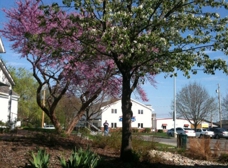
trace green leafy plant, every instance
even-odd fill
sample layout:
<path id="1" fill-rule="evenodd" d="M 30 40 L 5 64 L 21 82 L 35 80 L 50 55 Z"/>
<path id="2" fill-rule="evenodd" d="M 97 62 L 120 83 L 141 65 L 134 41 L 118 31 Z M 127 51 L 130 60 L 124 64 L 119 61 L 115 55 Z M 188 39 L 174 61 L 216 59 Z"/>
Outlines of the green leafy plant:
<path id="1" fill-rule="evenodd" d="M 162 129 L 158 129 L 158 133 L 163 133 L 163 130 Z"/>
<path id="2" fill-rule="evenodd" d="M 132 128 L 132 132 L 134 133 L 138 133 L 139 131 L 140 130 L 136 128 Z"/>
<path id="3" fill-rule="evenodd" d="M 50 155 L 46 153 L 47 152 L 43 149 L 44 150 L 39 149 L 36 155 L 32 152 L 32 156 L 33 160 L 29 160 L 30 165 L 31 163 L 31 168 L 48 168 L 49 161 L 50 157 Z"/>
<path id="4" fill-rule="evenodd" d="M 58 157 L 59 160 L 62 167 L 63 168 L 95 168 L 97 166 L 98 162 L 100 159 L 100 157 L 96 154 L 89 150 L 89 148 L 88 148 L 85 150 L 84 151 L 81 147 L 79 150 L 74 149 L 72 154 L 69 160 L 67 160 L 67 161 L 63 158 Z"/>
<path id="5" fill-rule="evenodd" d="M 97 135 L 92 137 L 91 139 L 93 140 L 92 143 L 95 146 L 101 148 L 107 148 L 111 147 L 113 149 L 119 150 L 119 149 L 121 146 L 121 132 L 120 132 L 116 131 L 118 132 L 113 132 L 112 131 L 111 136 L 107 136 Z"/>
<path id="6" fill-rule="evenodd" d="M 227 163 L 228 161 L 228 154 L 226 153 L 221 153 L 219 157 L 218 156 L 218 161 L 223 163 Z"/>
<path id="7" fill-rule="evenodd" d="M 145 128 L 144 132 L 146 133 L 150 133 L 151 131 L 151 129 L 149 128 Z"/>

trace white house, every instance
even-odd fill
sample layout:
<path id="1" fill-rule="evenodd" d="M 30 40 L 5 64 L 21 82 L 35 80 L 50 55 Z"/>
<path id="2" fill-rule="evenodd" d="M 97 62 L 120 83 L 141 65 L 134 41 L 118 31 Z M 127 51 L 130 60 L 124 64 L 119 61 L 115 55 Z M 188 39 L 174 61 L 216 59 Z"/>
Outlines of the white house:
<path id="1" fill-rule="evenodd" d="M 109 124 L 109 127 L 113 129 L 120 128 L 122 128 L 122 112 L 121 105 L 122 107 L 121 100 L 118 100 L 102 108 L 101 116 L 97 118 L 99 118 L 99 120 L 93 120 L 93 124 L 103 129 L 103 123 L 107 120 Z M 153 110 L 151 105 L 146 105 L 132 99 L 131 98 L 133 115 L 132 120 L 132 128 L 144 129 L 147 128 L 152 128 L 152 112 Z"/>
<path id="2" fill-rule="evenodd" d="M 0 58 L 0 121 L 4 122 L 4 123 L 8 121 L 10 116 L 11 121 L 15 121 L 17 119 L 18 111 L 18 103 L 19 95 L 12 91 L 12 86 L 15 85 L 13 78 L 11 76 L 2 60 Z"/>

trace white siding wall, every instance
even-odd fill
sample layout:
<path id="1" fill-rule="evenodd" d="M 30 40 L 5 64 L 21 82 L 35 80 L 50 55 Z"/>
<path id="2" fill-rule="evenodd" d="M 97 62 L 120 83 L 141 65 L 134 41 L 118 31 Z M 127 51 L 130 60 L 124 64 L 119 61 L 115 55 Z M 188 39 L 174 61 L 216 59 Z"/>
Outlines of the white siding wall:
<path id="1" fill-rule="evenodd" d="M 0 93 L 0 121 L 5 122 L 9 121 L 8 120 L 8 114 L 9 116 L 8 108 L 9 100 L 8 96 L 4 95 L 1 95 Z M 16 117 L 17 119 L 18 109 L 18 103 L 17 99 L 19 98 L 13 98 L 11 104 L 11 117 L 12 121 L 15 121 Z"/>
<path id="2" fill-rule="evenodd" d="M 134 116 L 136 117 L 136 121 L 134 122 L 132 122 L 132 127 L 134 127 L 138 128 L 138 123 L 140 125 L 139 129 L 140 127 L 141 129 L 141 124 L 143 124 L 143 128 L 152 128 L 152 120 L 151 122 L 152 115 L 152 111 L 147 107 L 137 103 L 133 102 L 132 109 L 133 113 L 133 117 Z M 143 111 L 143 114 L 138 114 L 138 110 Z"/>
<path id="3" fill-rule="evenodd" d="M 101 119 L 101 125 L 102 123 L 101 127 L 103 127 L 103 122 L 104 124 L 105 120 L 107 120 L 109 124 L 109 127 L 111 127 L 111 123 L 116 123 L 117 125 L 117 127 L 122 127 L 122 122 L 119 121 L 119 117 L 122 116 L 121 103 L 121 101 L 116 101 L 118 102 L 115 102 L 112 104 L 107 108 L 103 111 Z M 112 113 L 112 109 L 116 109 L 116 112 L 118 113 Z"/>
<path id="4" fill-rule="evenodd" d="M 17 119 L 18 115 L 18 103 L 17 99 L 13 98 L 12 100 L 11 109 L 11 116 L 12 114 L 11 118 L 13 122 L 14 121 Z"/>
<path id="5" fill-rule="evenodd" d="M 0 93 L 0 121 L 6 122 L 7 120 L 8 122 L 8 117 L 9 113 L 8 111 L 9 99 L 9 95 L 6 93 Z M 12 88 L 12 80 L 9 80 L 9 78 L 7 78 L 7 76 L 11 78 L 9 74 L 6 75 L 5 73 L 9 73 L 7 70 L 4 64 L 0 58 L 0 82 L 11 86 L 9 87 Z M 15 121 L 15 118 L 17 118 L 18 108 L 18 102 L 19 96 L 12 96 L 11 107 L 11 117 L 12 121 Z"/>
<path id="6" fill-rule="evenodd" d="M 150 128 L 152 127 L 152 123 L 151 119 L 152 115 L 152 110 L 144 105 L 141 104 L 134 101 L 132 101 L 132 105 L 133 117 L 135 117 L 136 121 L 132 122 L 132 127 L 134 128 L 138 128 L 138 124 L 140 124 L 140 128 L 142 123 L 143 128 Z M 109 127 L 115 126 L 121 128 L 122 126 L 122 121 L 120 121 L 121 116 L 122 118 L 121 100 L 120 100 L 113 103 L 107 108 L 103 111 L 101 118 L 101 127 L 103 127 L 103 123 L 107 120 L 109 124 Z M 138 114 L 138 110 L 144 111 L 143 112 L 143 114 Z M 116 111 L 116 113 L 112 113 L 112 109 Z M 113 122 L 113 126 L 112 124 Z"/>
<path id="7" fill-rule="evenodd" d="M 157 130 L 159 129 L 163 129 L 162 124 L 167 124 L 166 129 L 166 130 L 169 129 L 174 128 L 174 122 L 172 118 L 168 119 L 156 119 L 156 126 Z M 189 124 L 189 129 L 191 125 L 187 120 L 181 119 L 177 119 L 176 122 L 176 127 L 184 127 L 184 124 Z"/>
<path id="8" fill-rule="evenodd" d="M 4 98 L 3 95 L 0 95 L 0 121 L 5 122 L 8 120 L 8 96 L 7 98 L 4 94 Z"/>

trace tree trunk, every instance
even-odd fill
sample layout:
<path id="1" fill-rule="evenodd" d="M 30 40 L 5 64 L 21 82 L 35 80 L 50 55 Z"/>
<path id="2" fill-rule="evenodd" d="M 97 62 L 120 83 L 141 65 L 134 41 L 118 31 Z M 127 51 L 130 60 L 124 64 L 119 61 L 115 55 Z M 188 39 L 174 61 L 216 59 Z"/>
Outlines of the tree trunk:
<path id="1" fill-rule="evenodd" d="M 130 78 L 130 74 L 126 76 L 123 75 L 123 79 L 122 98 L 122 116 L 122 137 L 121 152 L 120 159 L 124 161 L 132 161 L 132 145 L 131 120 L 132 116 L 133 116 L 131 108 L 132 106 L 131 100 L 131 96 L 132 90 L 131 92 Z"/>
<path id="2" fill-rule="evenodd" d="M 54 112 L 50 117 L 51 120 L 54 125 L 57 132 L 59 134 L 63 133 L 63 130 L 59 121 L 55 115 L 54 116 Z"/>

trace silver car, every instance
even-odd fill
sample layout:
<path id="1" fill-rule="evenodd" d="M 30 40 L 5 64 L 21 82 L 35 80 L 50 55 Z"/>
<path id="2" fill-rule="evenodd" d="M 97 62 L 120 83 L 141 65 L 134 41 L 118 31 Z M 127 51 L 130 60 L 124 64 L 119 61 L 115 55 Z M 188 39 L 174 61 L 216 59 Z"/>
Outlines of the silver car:
<path id="1" fill-rule="evenodd" d="M 211 137 L 211 138 L 214 137 L 214 132 L 213 131 L 209 131 L 208 129 L 199 128 L 201 129 L 196 129 L 196 137 L 201 138 L 205 135 Z"/>
<path id="2" fill-rule="evenodd" d="M 45 129 L 55 129 L 54 125 L 46 125 L 42 128 Z"/>
<path id="3" fill-rule="evenodd" d="M 187 135 L 189 137 L 195 137 L 196 135 L 195 131 L 193 129 L 185 127 L 184 128 L 180 127 L 177 127 L 176 129 L 176 133 L 182 135 Z M 174 128 L 171 129 L 167 131 L 167 135 L 172 136 L 174 136 Z"/>
<path id="4" fill-rule="evenodd" d="M 185 128 L 179 127 L 177 127 L 176 130 L 177 130 L 177 134 L 186 135 L 189 137 L 195 137 L 196 135 L 195 130 L 194 130 L 190 128 L 184 127 Z"/>

